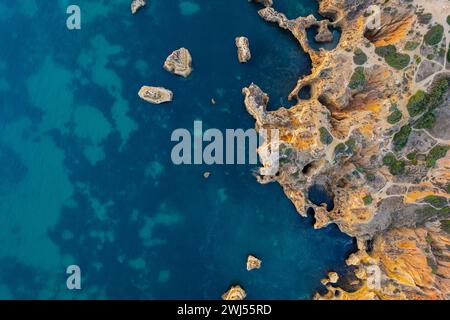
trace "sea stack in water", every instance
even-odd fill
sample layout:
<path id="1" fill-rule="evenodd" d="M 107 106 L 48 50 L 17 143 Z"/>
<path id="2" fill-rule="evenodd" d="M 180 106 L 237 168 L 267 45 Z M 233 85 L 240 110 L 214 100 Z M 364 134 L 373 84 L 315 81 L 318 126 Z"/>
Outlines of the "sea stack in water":
<path id="1" fill-rule="evenodd" d="M 168 71 L 175 74 L 180 76 L 187 77 L 191 74 L 192 70 L 192 58 L 190 53 L 186 48 L 181 48 L 176 50 L 169 55 L 164 64 L 164 68 Z"/>
<path id="2" fill-rule="evenodd" d="M 131 10 L 132 14 L 136 14 L 138 10 L 145 6 L 146 5 L 146 1 L 144 0 L 133 0 L 131 3 Z"/>
<path id="3" fill-rule="evenodd" d="M 148 102 L 154 104 L 159 104 L 168 102 L 172 101 L 173 97 L 173 93 L 169 90 L 161 87 L 157 87 L 143 86 L 138 93 L 139 97 Z"/>
<path id="4" fill-rule="evenodd" d="M 250 271 L 254 269 L 259 269 L 261 266 L 261 260 L 252 255 L 249 255 L 247 261 L 247 271 Z"/>
<path id="5" fill-rule="evenodd" d="M 337 282 L 339 279 L 339 277 L 337 273 L 335 272 L 329 272 L 328 275 L 329 282 L 333 284 L 337 283 Z"/>
<path id="6" fill-rule="evenodd" d="M 244 300 L 246 296 L 246 292 L 238 285 L 234 286 L 232 286 L 227 292 L 222 295 L 222 299 L 225 300 Z"/>
<path id="7" fill-rule="evenodd" d="M 251 58 L 251 54 L 249 46 L 249 42 L 248 38 L 244 37 L 238 37 L 235 39 L 235 43 L 238 49 L 238 58 L 240 63 L 244 63 L 248 62 Z"/>

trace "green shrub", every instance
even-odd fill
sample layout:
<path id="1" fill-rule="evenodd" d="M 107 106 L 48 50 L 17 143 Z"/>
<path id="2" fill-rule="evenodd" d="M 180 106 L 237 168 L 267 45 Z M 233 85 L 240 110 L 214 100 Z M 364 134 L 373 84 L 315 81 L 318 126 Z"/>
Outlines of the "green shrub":
<path id="1" fill-rule="evenodd" d="M 398 53 L 396 47 L 393 45 L 388 45 L 386 46 L 381 46 L 376 48 L 375 51 L 376 54 L 384 58 L 385 58 L 386 63 L 392 67 L 398 70 L 404 69 L 410 62 L 411 57 L 407 54 Z"/>
<path id="2" fill-rule="evenodd" d="M 395 52 L 387 55 L 385 58 L 386 63 L 397 70 L 401 70 L 405 68 L 409 65 L 411 57 L 407 54 L 403 54 Z"/>
<path id="3" fill-rule="evenodd" d="M 402 117 L 402 112 L 397 109 L 396 109 L 388 116 L 387 120 L 389 124 L 394 124 L 398 122 Z"/>
<path id="4" fill-rule="evenodd" d="M 450 87 L 450 77 L 446 77 L 440 79 L 432 85 L 428 99 L 428 105 L 429 109 L 433 109 L 437 107 L 442 101 L 443 97 L 446 92 Z"/>
<path id="5" fill-rule="evenodd" d="M 338 155 L 344 153 L 346 149 L 346 147 L 344 143 L 340 143 L 337 145 L 336 146 L 334 151 L 335 155 Z"/>
<path id="6" fill-rule="evenodd" d="M 398 151 L 402 149 L 407 143 L 409 136 L 411 132 L 411 127 L 408 123 L 407 125 L 405 125 L 394 135 L 393 140 L 394 147 L 396 151 Z"/>
<path id="7" fill-rule="evenodd" d="M 356 89 L 363 86 L 365 84 L 366 80 L 363 67 L 358 67 L 356 68 L 355 68 L 354 72 L 350 80 L 349 87 L 352 89 Z"/>
<path id="8" fill-rule="evenodd" d="M 417 160 L 417 152 L 411 152 L 406 155 L 406 158 L 411 161 L 413 165 L 417 165 L 418 161 Z"/>
<path id="9" fill-rule="evenodd" d="M 419 90 L 412 96 L 410 98 L 407 105 L 407 109 L 410 116 L 413 117 L 422 113 L 426 110 L 427 103 L 429 98 L 427 93 L 421 90 Z"/>
<path id="10" fill-rule="evenodd" d="M 326 128 L 322 127 L 319 129 L 320 133 L 320 141 L 324 144 L 328 145 L 332 143 L 333 142 L 333 138 L 331 134 L 330 134 Z"/>
<path id="11" fill-rule="evenodd" d="M 389 153 L 385 155 L 383 159 L 383 164 L 389 166 L 394 162 L 396 161 L 396 158 L 394 154 L 393 153 Z"/>
<path id="12" fill-rule="evenodd" d="M 441 223 L 441 229 L 448 234 L 450 234 L 450 220 L 442 220 Z"/>
<path id="13" fill-rule="evenodd" d="M 337 156 L 341 154 L 352 155 L 354 152 L 354 148 L 355 150 L 356 143 L 355 139 L 351 138 L 344 143 L 340 143 L 337 145 L 336 146 L 334 152 L 336 157 Z"/>
<path id="14" fill-rule="evenodd" d="M 366 63 L 368 58 L 367 59 L 367 55 L 359 48 L 354 51 L 354 53 L 353 60 L 355 64 L 360 65 L 362 65 Z"/>
<path id="15" fill-rule="evenodd" d="M 423 201 L 428 203 L 434 206 L 434 207 L 441 208 L 445 207 L 448 203 L 446 198 L 444 197 L 437 196 L 433 195 L 429 195 L 424 198 Z"/>
<path id="16" fill-rule="evenodd" d="M 434 126 L 436 119 L 435 115 L 431 112 L 427 112 L 416 121 L 414 125 L 414 128 L 421 129 L 430 129 Z"/>
<path id="17" fill-rule="evenodd" d="M 450 48 L 447 52 L 447 62 L 450 63 Z"/>
<path id="18" fill-rule="evenodd" d="M 416 49 L 419 45 L 419 43 L 415 41 L 408 41 L 405 45 L 404 50 L 408 51 L 412 51 Z"/>
<path id="19" fill-rule="evenodd" d="M 363 198 L 364 203 L 366 206 L 371 204 L 373 201 L 373 199 L 371 195 L 369 194 L 364 197 Z"/>
<path id="20" fill-rule="evenodd" d="M 450 146 L 439 145 L 437 146 L 436 146 L 431 149 L 426 157 L 426 163 L 427 167 L 433 167 L 436 163 L 436 161 L 444 157 L 449 149 L 450 149 Z"/>
<path id="21" fill-rule="evenodd" d="M 384 46 L 376 47 L 375 49 L 375 53 L 380 56 L 384 58 L 385 57 L 389 54 L 394 53 L 397 51 L 395 46 L 393 45 L 386 45 L 388 46 Z"/>
<path id="22" fill-rule="evenodd" d="M 383 164 L 389 167 L 389 170 L 392 175 L 402 175 L 405 171 L 405 162 L 401 160 L 397 160 L 394 154 L 392 153 L 388 153 L 383 159 Z"/>
<path id="23" fill-rule="evenodd" d="M 449 24 L 450 26 L 450 15 L 448 15 L 446 19 L 448 25 Z"/>
<path id="24" fill-rule="evenodd" d="M 424 39 L 425 43 L 432 46 L 437 44 L 440 43 L 443 37 L 444 29 L 442 25 L 438 24 L 434 26 L 425 34 Z"/>

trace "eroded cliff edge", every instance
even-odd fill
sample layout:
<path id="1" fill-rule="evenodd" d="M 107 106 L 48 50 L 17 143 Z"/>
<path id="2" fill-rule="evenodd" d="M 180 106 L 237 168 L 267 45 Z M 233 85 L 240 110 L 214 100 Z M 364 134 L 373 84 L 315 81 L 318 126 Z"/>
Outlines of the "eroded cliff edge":
<path id="1" fill-rule="evenodd" d="M 275 177 L 258 176 L 260 183 L 278 181 L 301 215 L 311 206 L 315 212 L 315 227 L 319 228 L 335 222 L 343 232 L 357 238 L 358 250 L 347 259 L 351 275 L 341 277 L 336 284 L 325 282 L 328 292 L 323 295 L 316 294 L 315 299 L 450 299 L 450 205 L 450 129 L 450 56 L 448 47 L 450 2 L 446 0 L 319 0 L 320 14 L 330 18 L 318 21 L 312 16 L 290 20 L 270 6 L 261 7 L 259 14 L 263 19 L 291 32 L 311 58 L 313 66 L 311 74 L 299 80 L 289 97 L 298 101 L 291 109 L 282 107 L 275 111 L 267 111 L 268 96 L 255 84 L 243 89 L 246 108 L 255 119 L 257 129 L 276 128 L 280 130 L 280 171 Z M 312 25 L 319 29 L 316 41 L 327 41 L 330 37 L 329 27 L 340 28 L 341 38 L 336 48 L 330 51 L 314 50 L 309 46 L 306 31 Z M 324 186 L 333 197 L 334 207 L 331 211 L 311 203 L 307 197 L 307 189 L 315 183 Z M 304 86 L 310 87 L 311 95 L 310 100 L 301 100 L 298 95 Z M 270 139 L 265 147 L 270 147 Z"/>

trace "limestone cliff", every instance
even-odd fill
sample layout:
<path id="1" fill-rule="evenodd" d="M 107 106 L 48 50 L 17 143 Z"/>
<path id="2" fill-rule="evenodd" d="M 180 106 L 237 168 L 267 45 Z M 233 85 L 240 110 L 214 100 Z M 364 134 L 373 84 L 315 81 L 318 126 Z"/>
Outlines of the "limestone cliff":
<path id="1" fill-rule="evenodd" d="M 450 28 L 446 21 L 450 6 L 446 0 L 319 0 L 320 13 L 329 19 L 318 21 L 313 15 L 290 20 L 270 6 L 262 7 L 258 13 L 263 19 L 291 32 L 312 60 L 312 73 L 300 79 L 288 98 L 297 100 L 296 106 L 267 112 L 269 97 L 255 84 L 243 89 L 246 108 L 255 119 L 257 129 L 277 128 L 280 132 L 280 170 L 276 176 L 258 176 L 260 183 L 277 181 L 294 204 L 300 214 L 305 216 L 309 206 L 315 210 L 315 227 L 319 228 L 335 222 L 343 232 L 357 238 L 358 250 L 347 259 L 350 275 L 332 276 L 336 282 L 325 280 L 328 291 L 325 295 L 316 294 L 316 299 L 450 299 L 450 221 L 450 152 L 449 108 L 450 94 L 450 62 L 447 39 Z M 336 48 L 330 51 L 313 49 L 309 46 L 306 30 L 313 26 L 318 28 L 317 41 L 330 41 L 332 36 L 329 26 L 341 30 L 341 38 Z M 334 207 L 331 211 L 311 203 L 307 197 L 308 188 L 315 184 L 323 185 L 333 197 Z M 311 96 L 310 100 L 300 100 L 299 93 L 303 87 L 310 87 Z"/>

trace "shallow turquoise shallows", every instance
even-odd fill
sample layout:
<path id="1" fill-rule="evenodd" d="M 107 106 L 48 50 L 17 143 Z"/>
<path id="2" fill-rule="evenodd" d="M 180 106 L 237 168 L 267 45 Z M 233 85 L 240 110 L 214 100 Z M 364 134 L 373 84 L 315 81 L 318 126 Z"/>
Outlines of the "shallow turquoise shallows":
<path id="1" fill-rule="evenodd" d="M 287 96 L 299 77 L 310 72 L 310 61 L 291 35 L 264 21 L 257 14 L 259 5 L 243 0 L 153 0 L 134 17 L 130 12 L 130 0 L 75 1 L 81 9 L 81 30 L 68 30 L 66 8 L 72 1 L 18 0 L 0 2 L 0 165 L 0 299 L 45 299 L 217 299 L 234 283 L 246 289 L 249 299 L 308 299 L 320 286 L 320 280 L 330 270 L 343 271 L 346 255 L 355 248 L 352 239 L 340 233 L 335 226 L 315 231 L 311 219 L 302 219 L 277 184 L 259 185 L 252 175 L 253 165 L 175 166 L 170 159 L 172 131 L 178 127 L 192 130 L 194 120 L 202 120 L 204 128 L 253 128 L 254 122 L 244 109 L 241 88 L 254 82 L 270 95 L 270 108 L 288 105 Z M 193 55 L 194 71 L 187 79 L 170 74 L 161 67 L 165 59 L 174 49 L 187 47 Z M 156 106 L 139 99 L 137 92 L 143 84 L 170 88 L 174 93 L 173 103 Z M 292 18 L 317 12 L 317 4 L 312 1 L 276 0 L 276 7 Z M 234 39 L 241 35 L 249 37 L 253 56 L 247 65 L 238 64 Z M 66 268 L 73 263 L 81 268 L 81 290 L 68 291 Z M 245 266 L 247 254 L 253 254 L 263 260 L 261 269 L 247 272 Z M 203 177 L 205 170 L 212 173 L 208 180 Z"/>

